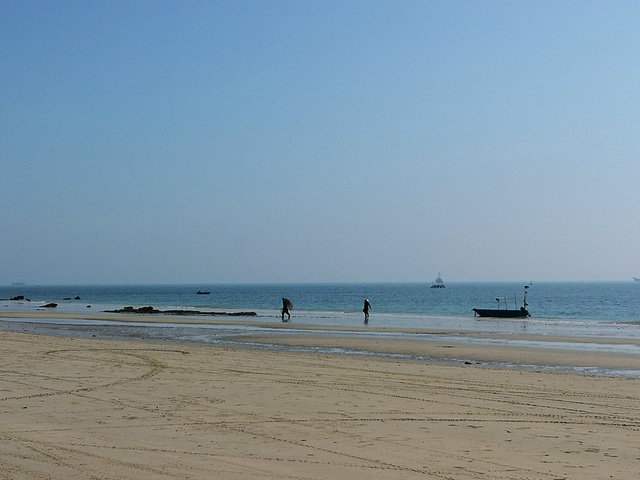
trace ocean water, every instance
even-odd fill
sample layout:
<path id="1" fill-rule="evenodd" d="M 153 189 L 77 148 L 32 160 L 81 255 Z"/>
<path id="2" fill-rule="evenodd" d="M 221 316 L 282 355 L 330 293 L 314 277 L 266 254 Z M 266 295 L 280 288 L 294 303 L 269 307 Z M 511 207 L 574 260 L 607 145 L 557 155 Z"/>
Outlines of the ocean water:
<path id="1" fill-rule="evenodd" d="M 33 286 L 21 285 L 0 287 L 0 308 L 7 310 L 39 310 L 46 302 L 58 303 L 57 311 L 69 312 L 98 311 L 128 307 L 152 306 L 161 310 L 174 309 L 235 312 L 240 311 L 255 311 L 261 320 L 279 320 L 282 296 L 289 298 L 294 304 L 292 321 L 317 325 L 355 325 L 363 318 L 362 307 L 364 298 L 368 298 L 372 306 L 370 324 L 385 327 L 408 328 L 430 328 L 465 327 L 475 330 L 486 328 L 495 329 L 499 324 L 527 326 L 547 325 L 545 333 L 558 334 L 563 327 L 576 326 L 594 330 L 608 326 L 640 330 L 640 282 L 553 282 L 527 283 L 527 300 L 531 318 L 524 320 L 496 320 L 475 318 L 471 308 L 506 308 L 519 308 L 522 304 L 525 283 L 447 283 L 445 288 L 432 289 L 428 283 L 349 284 L 204 285 L 193 285 Z M 7 300 L 21 294 L 28 300 L 20 302 Z M 205 295 L 196 294 L 199 290 L 211 292 Z"/>
<path id="2" fill-rule="evenodd" d="M 491 344 L 580 350 L 595 353 L 622 352 L 638 355 L 640 368 L 640 346 L 635 342 L 624 343 L 625 339 L 640 339 L 640 282 L 527 282 L 527 301 L 531 317 L 524 319 L 493 319 L 474 317 L 472 308 L 506 308 L 519 308 L 522 304 L 525 283 L 474 283 L 452 282 L 440 289 L 431 289 L 429 283 L 347 284 L 201 285 L 124 285 L 88 286 L 84 285 L 40 286 L 17 285 L 0 287 L 0 311 L 52 311 L 42 306 L 50 302 L 57 302 L 56 313 L 96 313 L 130 306 L 135 307 L 152 306 L 160 310 L 176 309 L 221 312 L 254 311 L 257 317 L 241 317 L 242 324 L 237 324 L 238 317 L 214 317 L 216 321 L 223 320 L 223 325 L 189 324 L 188 317 L 180 317 L 180 323 L 121 323 L 116 313 L 113 321 L 61 318 L 30 319 L 26 317 L 0 320 L 0 329 L 77 336 L 99 336 L 103 338 L 140 338 L 210 344 L 232 344 L 265 349 L 265 343 L 255 347 L 241 340 L 255 333 L 270 335 L 297 335 L 296 325 L 322 327 L 327 334 L 389 337 Z M 277 327 L 280 323 L 281 297 L 288 297 L 293 303 L 291 322 L 286 330 Z M 568 338 L 558 341 L 508 339 L 502 334 L 523 333 Z M 640 369 L 620 372 L 585 369 L 585 373 L 640 377 Z M 368 324 L 364 326 L 363 299 L 368 298 L 372 307 Z M 24 295 L 24 301 L 9 300 L 18 295 Z M 199 290 L 211 292 L 205 295 L 196 294 Z M 604 344 L 601 339 L 616 339 Z M 272 349 L 283 348 L 274 342 Z M 367 352 L 344 352 L 360 355 Z"/>

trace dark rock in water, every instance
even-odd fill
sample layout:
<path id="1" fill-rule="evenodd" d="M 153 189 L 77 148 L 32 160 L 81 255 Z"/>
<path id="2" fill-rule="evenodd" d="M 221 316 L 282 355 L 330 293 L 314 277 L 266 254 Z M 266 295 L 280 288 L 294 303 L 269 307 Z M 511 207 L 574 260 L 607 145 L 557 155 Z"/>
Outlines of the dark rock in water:
<path id="1" fill-rule="evenodd" d="M 43 304 L 43 308 L 53 308 L 57 307 L 57 303 L 50 302 L 52 303 L 48 303 L 44 305 Z"/>
<path id="2" fill-rule="evenodd" d="M 74 296 L 74 300 L 80 300 L 80 296 L 76 296 L 75 298 Z"/>
<path id="3" fill-rule="evenodd" d="M 19 295 L 15 296 L 9 299 L 15 301 L 24 300 L 24 295 Z"/>
<path id="4" fill-rule="evenodd" d="M 72 300 L 71 299 L 71 297 L 66 297 L 64 298 L 63 299 L 63 300 L 68 301 Z"/>
<path id="5" fill-rule="evenodd" d="M 135 308 L 131 306 L 125 306 L 124 308 L 115 310 L 105 310 L 106 313 L 126 313 L 149 314 L 179 315 L 182 316 L 257 316 L 257 313 L 252 311 L 232 312 L 209 312 L 194 310 L 158 310 L 151 306 Z"/>
<path id="6" fill-rule="evenodd" d="M 85 307 L 90 308 L 91 308 L 91 305 L 88 305 Z"/>
<path id="7" fill-rule="evenodd" d="M 150 306 L 135 308 L 131 306 L 125 306 L 124 308 L 117 310 L 107 310 L 104 312 L 113 313 L 142 313 L 147 314 L 158 313 L 162 313 L 158 310 L 154 309 L 154 307 Z"/>

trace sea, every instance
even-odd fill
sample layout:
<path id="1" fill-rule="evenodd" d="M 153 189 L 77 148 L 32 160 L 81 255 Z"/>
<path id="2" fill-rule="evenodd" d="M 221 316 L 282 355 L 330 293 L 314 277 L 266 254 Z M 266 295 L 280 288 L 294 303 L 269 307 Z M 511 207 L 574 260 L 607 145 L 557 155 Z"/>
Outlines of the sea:
<path id="1" fill-rule="evenodd" d="M 50 318 L 0 318 L 0 330 L 15 330 L 74 336 L 96 336 L 112 338 L 139 338 L 210 344 L 238 344 L 253 334 L 292 335 L 314 327 L 322 328 L 324 334 L 380 336 L 399 338 L 424 338 L 427 331 L 430 339 L 457 342 L 510 344 L 536 347 L 536 340 L 509 339 L 507 334 L 518 333 L 573 339 L 556 343 L 557 347 L 596 353 L 619 352 L 638 354 L 639 370 L 631 372 L 596 372 L 640 377 L 640 349 L 634 341 L 626 345 L 622 339 L 640 339 L 640 281 L 611 282 L 447 282 L 444 288 L 431 288 L 431 283 L 234 284 L 152 285 L 22 285 L 0 286 L 0 311 L 55 311 L 57 315 Z M 150 306 L 160 310 L 176 310 L 225 313 L 256 312 L 252 317 L 215 316 L 216 325 L 190 324 L 188 314 L 180 317 L 180 323 L 134 323 L 91 319 L 91 314 L 128 307 L 136 308 Z M 530 318 L 502 319 L 475 317 L 472 308 L 520 308 L 525 292 Z M 282 297 L 288 298 L 293 304 L 288 329 L 280 329 Z M 362 309 L 365 297 L 371 304 L 369 322 L 365 324 Z M 68 318 L 59 318 L 61 313 L 74 313 Z M 55 308 L 43 307 L 50 302 L 58 304 Z M 368 352 L 340 352 L 347 354 L 368 354 Z M 608 338 L 617 340 L 612 342 L 596 342 Z M 10 300 L 22 295 L 24 300 Z M 554 343 L 544 342 L 546 349 Z"/>

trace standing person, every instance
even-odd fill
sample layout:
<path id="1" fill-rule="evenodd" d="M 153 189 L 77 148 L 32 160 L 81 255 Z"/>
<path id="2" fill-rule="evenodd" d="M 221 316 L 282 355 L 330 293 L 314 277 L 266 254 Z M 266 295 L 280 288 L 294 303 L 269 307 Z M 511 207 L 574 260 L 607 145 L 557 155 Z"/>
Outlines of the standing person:
<path id="1" fill-rule="evenodd" d="M 367 324 L 369 319 L 369 310 L 371 307 L 370 303 L 369 303 L 368 299 L 365 298 L 364 301 L 363 309 L 364 315 L 364 323 Z"/>
<path id="2" fill-rule="evenodd" d="M 290 311 L 293 307 L 293 306 L 291 302 L 288 298 L 284 297 L 282 299 L 282 304 L 283 304 L 281 313 L 282 315 L 282 321 L 285 322 L 284 318 L 285 314 L 288 316 L 287 322 L 291 318 Z"/>

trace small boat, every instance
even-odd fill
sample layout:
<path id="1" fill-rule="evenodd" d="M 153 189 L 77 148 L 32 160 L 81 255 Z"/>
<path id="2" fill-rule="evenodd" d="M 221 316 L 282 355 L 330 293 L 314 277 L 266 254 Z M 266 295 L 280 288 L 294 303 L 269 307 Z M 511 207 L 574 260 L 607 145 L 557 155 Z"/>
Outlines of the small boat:
<path id="1" fill-rule="evenodd" d="M 528 304 L 526 300 L 527 291 L 529 287 L 528 285 L 524 286 L 523 301 L 522 306 L 519 308 L 511 309 L 507 308 L 507 297 L 496 297 L 496 301 L 498 302 L 498 308 L 494 309 L 485 309 L 473 308 L 474 316 L 500 318 L 525 318 L 531 316 L 526 308 Z M 504 308 L 500 308 L 500 303 L 503 299 L 504 303 Z M 515 302 L 515 294 L 514 296 L 514 304 Z"/>
<path id="2" fill-rule="evenodd" d="M 445 288 L 445 286 L 440 273 L 438 273 L 438 275 L 434 282 L 431 286 L 430 288 Z"/>
<path id="3" fill-rule="evenodd" d="M 197 293 L 197 294 L 202 295 L 210 294 L 210 291 L 203 291 L 199 290 Z"/>
<path id="4" fill-rule="evenodd" d="M 529 313 L 524 307 L 520 307 L 520 309 L 485 309 L 473 308 L 474 316 L 500 318 L 519 318 L 530 317 Z"/>

